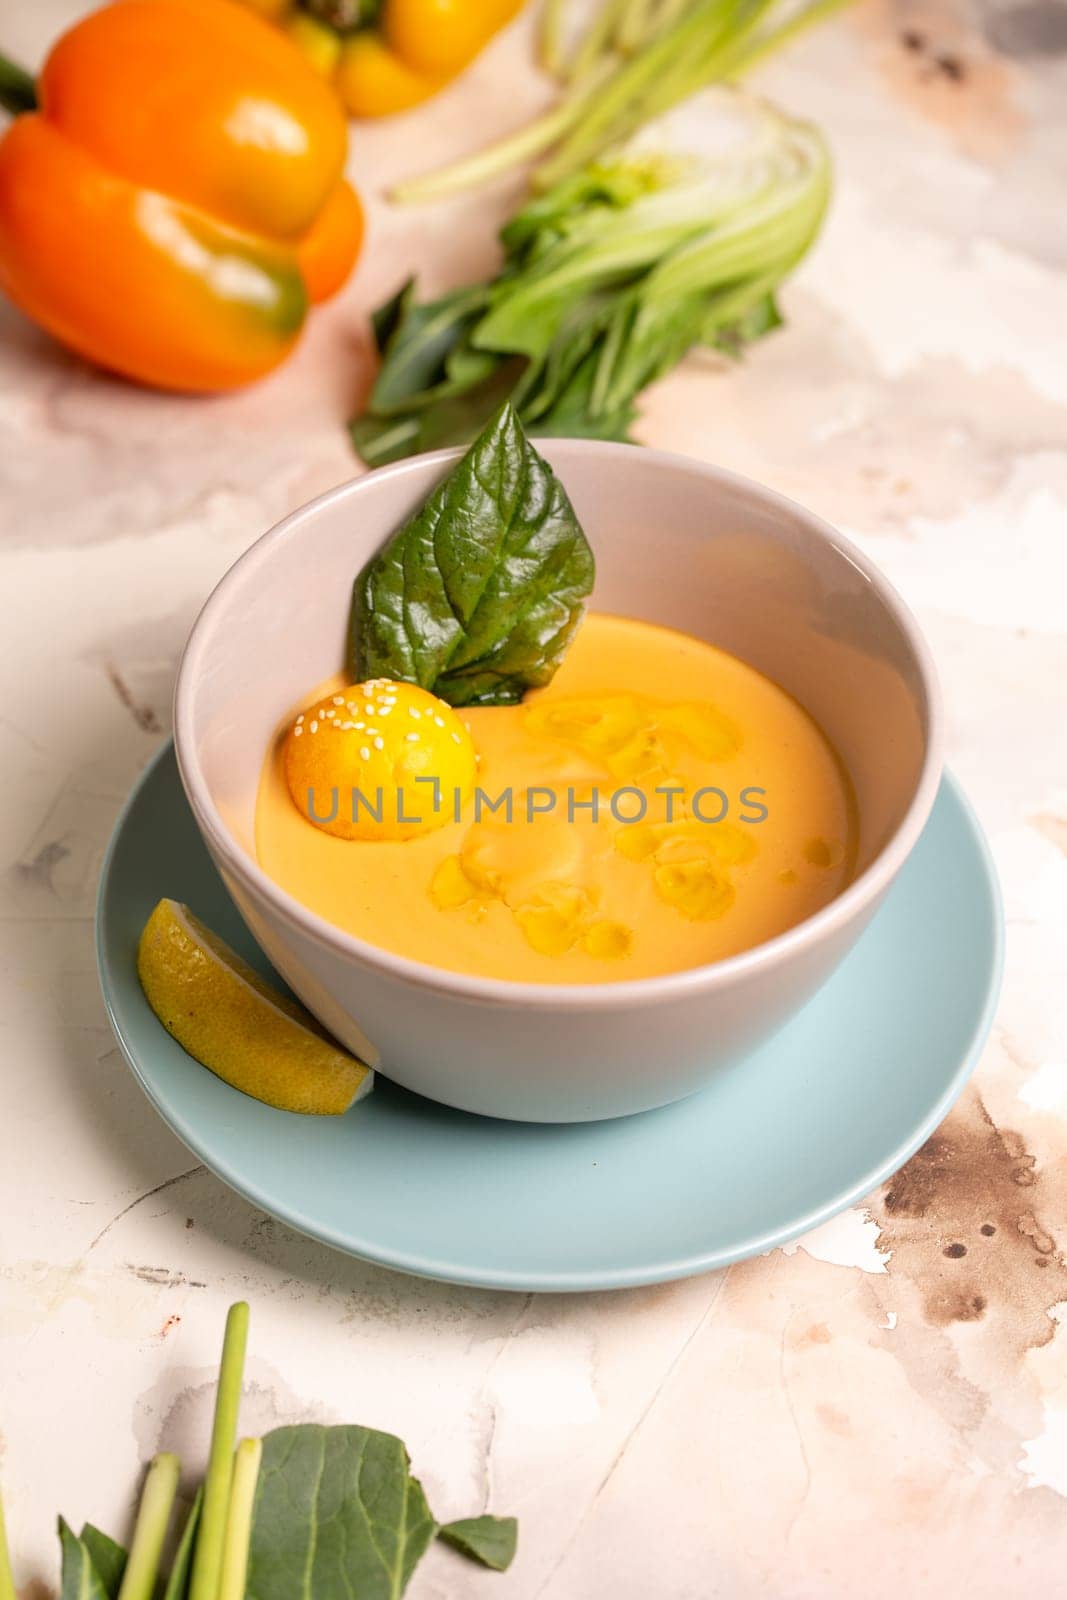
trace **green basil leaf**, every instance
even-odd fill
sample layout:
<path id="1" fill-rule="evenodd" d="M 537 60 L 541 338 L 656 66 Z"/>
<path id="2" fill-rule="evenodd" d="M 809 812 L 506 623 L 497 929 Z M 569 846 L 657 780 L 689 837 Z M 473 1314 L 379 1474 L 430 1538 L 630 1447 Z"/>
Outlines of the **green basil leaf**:
<path id="1" fill-rule="evenodd" d="M 86 1544 L 75 1534 L 61 1516 L 58 1521 L 58 1530 L 61 1544 L 62 1568 L 60 1600 L 110 1600 L 108 1592 L 94 1565 Z"/>
<path id="2" fill-rule="evenodd" d="M 202 1505 L 203 1491 L 202 1485 L 198 1490 L 184 1527 L 164 1593 L 164 1600 L 186 1600 L 191 1572 L 193 1554 Z"/>
<path id="3" fill-rule="evenodd" d="M 443 1526 L 438 1531 L 438 1537 L 469 1558 L 495 1571 L 502 1572 L 507 1570 L 516 1555 L 518 1523 L 514 1517 L 498 1517 L 483 1515 L 478 1517 L 457 1520 Z"/>
<path id="4" fill-rule="evenodd" d="M 348 662 L 356 680 L 382 676 L 417 683 L 454 705 L 515 703 L 528 688 L 551 680 L 579 623 L 594 577 L 594 558 L 567 495 L 549 465 L 530 444 L 510 404 L 505 404 L 418 512 L 391 539 L 355 580 Z"/>
<path id="5" fill-rule="evenodd" d="M 411 1475 L 408 1454 L 398 1437 L 359 1426 L 302 1425 L 278 1429 L 265 1436 L 253 1514 L 246 1600 L 399 1600 L 416 1565 L 435 1535 L 436 1525 L 418 1481 Z"/>
<path id="6" fill-rule="evenodd" d="M 116 1600 L 128 1557 L 125 1549 L 92 1524 L 85 1523 L 79 1536 L 102 1583 L 110 1600 Z"/>

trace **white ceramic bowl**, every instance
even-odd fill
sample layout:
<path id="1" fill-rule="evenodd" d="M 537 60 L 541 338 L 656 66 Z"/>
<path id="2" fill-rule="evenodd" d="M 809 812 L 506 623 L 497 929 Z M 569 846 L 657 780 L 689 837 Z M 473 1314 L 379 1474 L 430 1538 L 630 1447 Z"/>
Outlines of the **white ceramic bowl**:
<path id="1" fill-rule="evenodd" d="M 935 671 L 914 619 L 882 576 L 826 523 L 757 484 L 689 459 L 630 446 L 584 441 L 545 441 L 540 446 L 563 480 L 596 553 L 596 609 L 655 621 L 706 639 L 740 656 L 791 692 L 829 735 L 852 775 L 861 821 L 859 873 L 838 899 L 788 932 L 734 958 L 660 977 L 582 986 L 514 983 L 447 972 L 384 951 L 323 921 L 267 877 L 255 861 L 253 830 L 257 783 L 268 743 L 285 712 L 342 663 L 352 581 L 365 562 L 443 475 L 456 452 L 439 452 L 372 472 L 319 497 L 260 538 L 222 579 L 195 623 L 181 663 L 176 692 L 175 740 L 182 781 L 208 848 L 244 918 L 275 967 L 328 1029 L 397 1082 L 434 1099 L 474 1112 L 520 1120 L 579 1121 L 635 1112 L 685 1097 L 781 1026 L 810 998 L 861 934 L 921 833 L 937 792 L 942 758 Z"/>

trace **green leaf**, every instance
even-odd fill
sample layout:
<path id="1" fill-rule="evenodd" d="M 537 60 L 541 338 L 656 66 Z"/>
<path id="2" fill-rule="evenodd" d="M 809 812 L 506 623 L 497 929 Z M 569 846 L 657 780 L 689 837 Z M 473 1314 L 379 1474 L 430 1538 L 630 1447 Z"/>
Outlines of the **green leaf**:
<path id="1" fill-rule="evenodd" d="M 350 666 L 356 680 L 379 676 L 417 683 L 454 705 L 515 703 L 528 687 L 546 684 L 554 674 L 579 623 L 594 577 L 594 558 L 564 489 L 547 463 L 530 444 L 510 404 L 504 405 L 458 464 L 356 579 L 350 634 Z"/>
<path id="2" fill-rule="evenodd" d="M 164 1600 L 186 1600 L 191 1572 L 193 1554 L 203 1498 L 202 1485 L 198 1490 L 184 1527 L 164 1593 Z"/>
<path id="3" fill-rule="evenodd" d="M 518 1525 L 515 1517 L 498 1517 L 483 1515 L 478 1517 L 457 1520 L 440 1527 L 438 1537 L 469 1558 L 497 1572 L 507 1571 L 516 1554 Z"/>
<path id="4" fill-rule="evenodd" d="M 447 361 L 485 305 L 487 291 L 480 285 L 459 289 L 431 303 L 419 305 L 414 301 L 411 284 L 393 301 L 381 308 L 375 319 L 375 333 L 380 342 L 382 333 L 387 332 L 384 348 L 385 358 L 371 394 L 371 408 L 379 415 L 388 415 L 416 401 L 425 404 L 428 396 L 448 381 Z M 493 364 L 492 356 L 481 355 L 480 372 L 484 374 Z"/>
<path id="5" fill-rule="evenodd" d="M 349 426 L 353 443 L 367 465 L 373 467 L 414 454 L 447 447 L 468 447 L 513 391 L 524 364 L 495 358 L 487 378 L 470 386 L 451 383 L 437 391 L 428 404 L 413 404 L 406 412 L 381 416 L 371 412 L 352 420 Z"/>
<path id="6" fill-rule="evenodd" d="M 436 1526 L 418 1481 L 412 1475 L 403 1443 L 392 1435 L 357 1426 L 301 1425 L 279 1429 L 265 1436 L 254 1509 L 246 1600 L 399 1600 L 417 1563 L 434 1537 Z"/>
<path id="7" fill-rule="evenodd" d="M 110 1600 L 109 1593 L 95 1567 L 88 1548 L 81 1538 L 76 1536 L 61 1516 L 58 1525 L 62 1556 L 62 1570 L 60 1600 Z"/>
<path id="8" fill-rule="evenodd" d="M 80 1539 L 88 1551 L 92 1564 L 101 1580 L 110 1600 L 116 1600 L 127 1561 L 127 1552 L 122 1546 L 91 1524 L 86 1523 L 81 1530 Z"/>
<path id="9" fill-rule="evenodd" d="M 389 341 L 406 313 L 416 302 L 417 285 L 414 276 L 405 281 L 389 300 L 385 302 L 373 312 L 371 318 L 373 334 L 379 354 L 384 354 Z"/>

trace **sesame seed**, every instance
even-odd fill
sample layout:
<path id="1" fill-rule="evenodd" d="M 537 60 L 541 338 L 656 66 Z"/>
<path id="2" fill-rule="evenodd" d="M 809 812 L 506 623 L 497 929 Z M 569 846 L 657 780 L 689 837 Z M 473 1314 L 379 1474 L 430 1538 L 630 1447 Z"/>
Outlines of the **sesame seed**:
<path id="1" fill-rule="evenodd" d="M 383 717 L 388 716 L 391 712 L 393 706 L 387 704 L 379 708 L 379 716 Z"/>
<path id="2" fill-rule="evenodd" d="M 318 728 L 318 724 L 317 720 L 312 720 L 310 724 L 310 731 L 313 735 L 317 732 Z"/>
<path id="3" fill-rule="evenodd" d="M 452 739 L 458 744 L 462 744 L 462 739 L 458 732 L 452 732 Z"/>
<path id="4" fill-rule="evenodd" d="M 361 692 L 365 698 L 372 698 L 374 691 L 373 686 L 369 683 L 361 685 Z"/>
<path id="5" fill-rule="evenodd" d="M 408 707 L 409 714 L 412 718 L 417 720 L 420 719 L 422 714 L 420 710 L 414 707 Z"/>
<path id="6" fill-rule="evenodd" d="M 384 750 L 384 739 L 380 736 L 376 736 L 373 741 L 374 748 L 379 751 Z"/>
<path id="7" fill-rule="evenodd" d="M 418 732 L 411 732 L 406 735 L 406 742 L 417 742 L 419 738 Z"/>
<path id="8" fill-rule="evenodd" d="M 297 716 L 296 721 L 299 724 L 303 723 L 304 719 L 304 714 L 302 713 Z"/>
<path id="9" fill-rule="evenodd" d="M 433 719 L 436 726 L 443 729 L 445 726 L 444 720 L 439 716 L 435 715 Z"/>
<path id="10" fill-rule="evenodd" d="M 296 725 L 294 729 L 294 737 L 298 737 L 302 735 L 303 729 L 300 725 Z"/>
<path id="11" fill-rule="evenodd" d="M 360 750 L 360 758 L 367 762 L 370 758 L 370 748 L 364 745 Z"/>
<path id="12" fill-rule="evenodd" d="M 352 725 L 357 731 L 365 731 L 366 724 L 359 721 L 355 721 Z"/>
<path id="13" fill-rule="evenodd" d="M 338 706 L 344 704 L 344 697 L 340 695 L 333 696 L 333 705 Z"/>

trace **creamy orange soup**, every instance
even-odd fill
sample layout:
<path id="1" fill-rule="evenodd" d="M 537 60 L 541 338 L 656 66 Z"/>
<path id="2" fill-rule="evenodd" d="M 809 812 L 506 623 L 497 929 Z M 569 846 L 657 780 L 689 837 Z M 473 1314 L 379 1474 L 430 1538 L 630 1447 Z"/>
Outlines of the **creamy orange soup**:
<path id="1" fill-rule="evenodd" d="M 553 682 L 517 706 L 463 710 L 478 755 L 477 786 L 441 826 L 388 842 L 339 838 L 311 823 L 288 792 L 281 731 L 263 767 L 256 814 L 257 859 L 267 874 L 310 910 L 376 946 L 451 971 L 538 983 L 610 982 L 673 972 L 732 956 L 785 931 L 829 902 L 848 882 L 856 855 L 857 826 L 848 778 L 820 728 L 788 694 L 743 662 L 695 638 L 646 623 L 592 613 L 587 617 Z M 317 687 L 316 701 L 326 703 L 346 685 L 340 677 Z"/>

